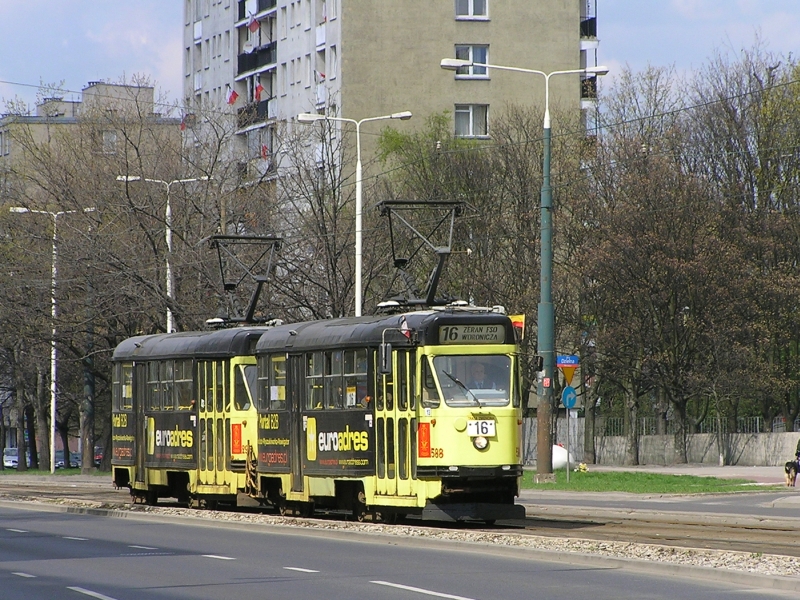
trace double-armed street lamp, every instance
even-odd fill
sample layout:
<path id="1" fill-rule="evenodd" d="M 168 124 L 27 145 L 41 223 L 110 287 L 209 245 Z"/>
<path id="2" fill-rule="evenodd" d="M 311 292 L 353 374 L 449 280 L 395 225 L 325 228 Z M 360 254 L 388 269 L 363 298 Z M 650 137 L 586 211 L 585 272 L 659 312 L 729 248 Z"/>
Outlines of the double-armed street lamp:
<path id="1" fill-rule="evenodd" d="M 408 110 L 388 115 L 364 118 L 360 120 L 309 113 L 300 113 L 297 118 L 298 122 L 309 123 L 323 120 L 353 123 L 356 128 L 356 145 L 357 149 L 356 172 L 355 257 L 355 316 L 361 316 L 363 300 L 362 294 L 362 173 L 360 127 L 362 123 L 373 121 L 393 119 L 408 120 L 413 116 Z"/>
<path id="2" fill-rule="evenodd" d="M 57 296 L 56 297 L 57 275 L 58 241 L 57 228 L 58 218 L 64 215 L 79 212 L 74 210 L 59 211 L 55 212 L 14 206 L 9 209 L 11 213 L 28 213 L 49 215 L 52 219 L 53 228 L 52 243 L 51 284 L 51 365 L 50 388 L 50 417 L 51 421 L 49 434 L 50 454 L 50 470 L 51 474 L 55 472 L 55 448 L 57 405 L 57 368 L 58 358 L 56 341 L 57 331 L 56 321 L 58 313 Z M 88 207 L 81 210 L 86 213 L 95 211 L 96 207 Z M 64 448 L 66 465 L 69 458 L 69 448 Z M 19 459 L 24 460 L 25 456 Z"/>
<path id="3" fill-rule="evenodd" d="M 538 352 L 543 361 L 543 371 L 538 393 L 540 399 L 537 411 L 537 474 L 552 474 L 552 439 L 550 427 L 553 402 L 553 388 L 555 372 L 555 322 L 552 298 L 552 278 L 553 256 L 552 231 L 552 190 L 550 182 L 551 135 L 549 104 L 549 84 L 551 76 L 558 75 L 581 74 L 600 76 L 607 74 L 609 69 L 603 66 L 595 66 L 578 69 L 560 70 L 547 73 L 539 70 L 480 63 L 467 60 L 445 58 L 439 63 L 442 69 L 456 71 L 462 68 L 475 66 L 500 70 L 534 74 L 545 78 L 545 107 L 543 125 L 543 175 L 540 206 L 541 269 L 540 274 L 540 299 L 537 318 L 538 332 L 537 342 Z"/>
<path id="4" fill-rule="evenodd" d="M 166 189 L 165 230 L 165 236 L 167 248 L 166 257 L 166 287 L 167 303 L 166 332 L 171 334 L 174 330 L 174 320 L 171 305 L 174 299 L 174 277 L 171 266 L 172 244 L 172 215 L 170 198 L 171 186 L 178 183 L 183 184 L 201 181 L 207 181 L 211 178 L 205 176 L 194 178 L 174 179 L 176 180 L 166 181 L 158 179 L 144 178 L 138 176 L 120 175 L 116 177 L 116 181 L 127 182 L 143 181 L 149 183 L 163 184 Z"/>

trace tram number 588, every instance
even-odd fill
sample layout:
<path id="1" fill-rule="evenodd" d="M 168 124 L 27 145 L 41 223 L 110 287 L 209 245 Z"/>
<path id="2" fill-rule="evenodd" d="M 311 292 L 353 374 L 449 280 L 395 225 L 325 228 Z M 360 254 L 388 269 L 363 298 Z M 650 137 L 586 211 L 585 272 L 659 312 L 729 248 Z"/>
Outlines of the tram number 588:
<path id="1" fill-rule="evenodd" d="M 435 448 L 431 448 L 431 458 L 437 458 L 439 459 L 444 458 L 444 449 L 442 448 L 437 448 L 433 447 Z"/>

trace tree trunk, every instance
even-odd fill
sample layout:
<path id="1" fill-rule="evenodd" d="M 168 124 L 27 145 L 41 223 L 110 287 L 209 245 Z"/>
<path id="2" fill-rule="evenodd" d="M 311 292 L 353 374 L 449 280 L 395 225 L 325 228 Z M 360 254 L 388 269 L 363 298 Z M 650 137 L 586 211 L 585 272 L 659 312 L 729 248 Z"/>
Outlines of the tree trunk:
<path id="1" fill-rule="evenodd" d="M 625 465 L 639 465 L 639 442 L 638 419 L 638 399 L 635 391 L 632 385 L 625 387 L 625 397 L 626 407 L 625 416 L 626 450 Z"/>
<path id="2" fill-rule="evenodd" d="M 50 432 L 48 416 L 48 405 L 46 395 L 46 377 L 41 365 L 37 365 L 36 402 L 37 407 L 36 414 L 38 435 L 37 439 L 39 450 L 39 465 L 42 470 L 50 471 L 52 458 L 50 455 Z"/>
<path id="3" fill-rule="evenodd" d="M 30 466 L 33 469 L 39 470 L 39 461 L 36 442 L 37 437 L 36 432 L 35 410 L 33 405 L 28 402 L 25 406 L 25 425 L 28 434 L 26 438 L 30 441 L 29 445 L 30 449 L 29 451 L 31 459 Z"/>

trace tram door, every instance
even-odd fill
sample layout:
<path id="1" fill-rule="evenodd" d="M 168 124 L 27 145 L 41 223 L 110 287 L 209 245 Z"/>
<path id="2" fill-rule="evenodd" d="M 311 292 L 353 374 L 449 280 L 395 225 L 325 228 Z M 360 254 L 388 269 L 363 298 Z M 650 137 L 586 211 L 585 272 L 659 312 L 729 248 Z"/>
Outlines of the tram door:
<path id="1" fill-rule="evenodd" d="M 394 352 L 393 374 L 386 376 L 378 375 L 376 409 L 377 464 L 378 484 L 378 494 L 408 496 L 412 491 L 412 468 L 415 464 L 415 456 L 412 451 L 416 448 L 415 417 L 416 399 L 414 394 L 416 371 L 416 357 L 415 350 L 403 350 Z"/>
<path id="2" fill-rule="evenodd" d="M 221 485 L 226 483 L 226 471 L 230 455 L 227 451 L 230 443 L 229 436 L 230 424 L 225 422 L 230 397 L 226 392 L 226 375 L 227 361 L 199 361 L 198 366 L 198 392 L 200 403 L 199 412 L 198 433 L 200 441 L 198 452 L 199 483 L 209 485 Z"/>
<path id="3" fill-rule="evenodd" d="M 288 379 L 288 398 L 290 413 L 291 440 L 290 445 L 290 458 L 292 477 L 292 492 L 304 492 L 303 462 L 302 449 L 306 433 L 301 409 L 303 405 L 303 394 L 305 379 L 303 355 L 289 355 L 287 369 Z"/>

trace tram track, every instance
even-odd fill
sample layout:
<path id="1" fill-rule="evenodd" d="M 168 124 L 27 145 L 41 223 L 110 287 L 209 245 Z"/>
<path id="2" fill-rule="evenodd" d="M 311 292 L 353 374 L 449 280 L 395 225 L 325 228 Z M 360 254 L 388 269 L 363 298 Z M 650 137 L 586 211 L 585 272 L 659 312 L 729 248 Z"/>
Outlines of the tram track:
<path id="1" fill-rule="evenodd" d="M 636 510 L 630 509 L 618 510 L 600 509 L 587 516 L 584 509 L 561 508 L 558 515 L 537 516 L 533 514 L 541 507 L 527 505 L 528 517 L 524 520 L 501 522 L 491 528 L 479 523 L 423 522 L 412 517 L 407 518 L 405 524 L 450 529 L 467 529 L 472 532 L 500 533 L 570 539 L 655 545 L 800 557 L 800 519 L 766 519 L 746 518 L 733 515 L 700 515 L 695 513 Z M 112 484 L 99 478 L 95 482 L 86 477 L 77 482 L 64 477 L 53 478 L 16 476 L 0 477 L 0 500 L 22 502 L 48 502 L 62 504 L 86 504 L 113 510 L 130 510 L 132 505 L 128 490 L 114 488 Z M 322 520 L 343 519 L 341 515 L 333 513 L 317 515 Z M 158 506 L 176 508 L 174 504 L 165 503 Z M 254 512 L 254 508 L 245 508 L 246 512 Z M 551 506 L 546 512 L 553 513 Z"/>

